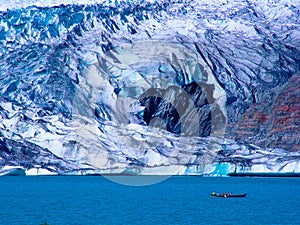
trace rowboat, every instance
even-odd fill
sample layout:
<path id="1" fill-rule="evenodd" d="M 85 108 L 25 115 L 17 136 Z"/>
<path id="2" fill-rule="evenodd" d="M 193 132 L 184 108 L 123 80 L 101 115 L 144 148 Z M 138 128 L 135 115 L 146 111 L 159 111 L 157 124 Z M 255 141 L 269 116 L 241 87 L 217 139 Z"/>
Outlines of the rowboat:
<path id="1" fill-rule="evenodd" d="M 246 197 L 247 194 L 246 193 L 242 194 L 238 194 L 226 193 L 218 194 L 214 192 L 212 192 L 211 196 L 215 197 L 226 198 L 242 198 Z"/>

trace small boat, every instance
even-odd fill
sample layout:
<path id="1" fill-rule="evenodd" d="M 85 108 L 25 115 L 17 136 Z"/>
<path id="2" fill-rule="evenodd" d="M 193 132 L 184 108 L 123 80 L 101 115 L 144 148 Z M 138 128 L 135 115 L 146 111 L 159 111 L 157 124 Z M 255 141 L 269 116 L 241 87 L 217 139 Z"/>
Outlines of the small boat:
<path id="1" fill-rule="evenodd" d="M 247 194 L 246 193 L 242 194 L 238 194 L 226 193 L 218 194 L 214 192 L 212 192 L 211 196 L 215 197 L 226 198 L 242 198 L 246 197 Z"/>

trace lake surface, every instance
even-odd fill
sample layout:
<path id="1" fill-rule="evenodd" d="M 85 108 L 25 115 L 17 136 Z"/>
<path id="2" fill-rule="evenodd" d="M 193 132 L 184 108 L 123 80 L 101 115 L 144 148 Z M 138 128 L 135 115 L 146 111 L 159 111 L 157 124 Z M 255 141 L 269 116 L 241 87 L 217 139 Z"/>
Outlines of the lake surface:
<path id="1" fill-rule="evenodd" d="M 126 186 L 115 183 L 102 177 L 76 176 L 41 176 L 39 177 L 0 177 L 0 224 L 32 224 L 37 225 L 45 223 L 52 225 L 67 224 L 300 224 L 300 178 L 215 178 L 190 176 L 182 177 L 173 177 L 157 184 L 146 186 Z M 221 192 L 248 193 L 247 197 L 235 199 L 215 198 L 210 196 L 211 191 Z"/>

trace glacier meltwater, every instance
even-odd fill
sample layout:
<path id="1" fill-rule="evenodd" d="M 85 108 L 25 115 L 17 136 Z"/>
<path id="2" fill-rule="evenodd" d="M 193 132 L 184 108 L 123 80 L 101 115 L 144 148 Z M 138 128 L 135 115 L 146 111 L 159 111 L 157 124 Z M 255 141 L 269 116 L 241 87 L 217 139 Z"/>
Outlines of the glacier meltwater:
<path id="1" fill-rule="evenodd" d="M 40 2 L 29 1 L 0 3 L 0 175 L 50 175 L 54 174 L 71 175 L 103 174 L 148 175 L 194 175 L 223 176 L 246 173 L 283 174 L 300 174 L 300 4 L 298 0 L 258 1 L 239 0 L 232 2 L 221 0 L 210 1 L 198 0 L 159 1 L 149 0 L 94 1 L 56 0 Z"/>

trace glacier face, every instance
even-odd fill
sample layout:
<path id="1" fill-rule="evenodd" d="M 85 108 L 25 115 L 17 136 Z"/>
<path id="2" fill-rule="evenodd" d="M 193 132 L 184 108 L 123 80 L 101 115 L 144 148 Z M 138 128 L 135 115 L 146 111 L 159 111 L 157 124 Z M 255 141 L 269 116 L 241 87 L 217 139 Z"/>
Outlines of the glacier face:
<path id="1" fill-rule="evenodd" d="M 0 25 L 0 136 L 0 160 L 3 173 L 22 168 L 29 174 L 57 173 L 80 174 L 99 172 L 107 173 L 172 174 L 222 174 L 235 171 L 299 172 L 299 152 L 290 152 L 291 149 L 258 147 L 249 142 L 238 142 L 226 138 L 226 127 L 239 121 L 253 104 L 273 101 L 272 96 L 276 94 L 277 88 L 284 84 L 299 71 L 300 63 L 300 4 L 296 1 L 236 1 L 232 3 L 220 0 L 208 2 L 200 1 L 142 1 L 88 2 L 84 5 L 57 5 L 58 1 L 50 1 L 47 5 L 23 7 L 1 6 Z M 218 171 L 218 164 L 230 166 L 223 172 Z"/>

